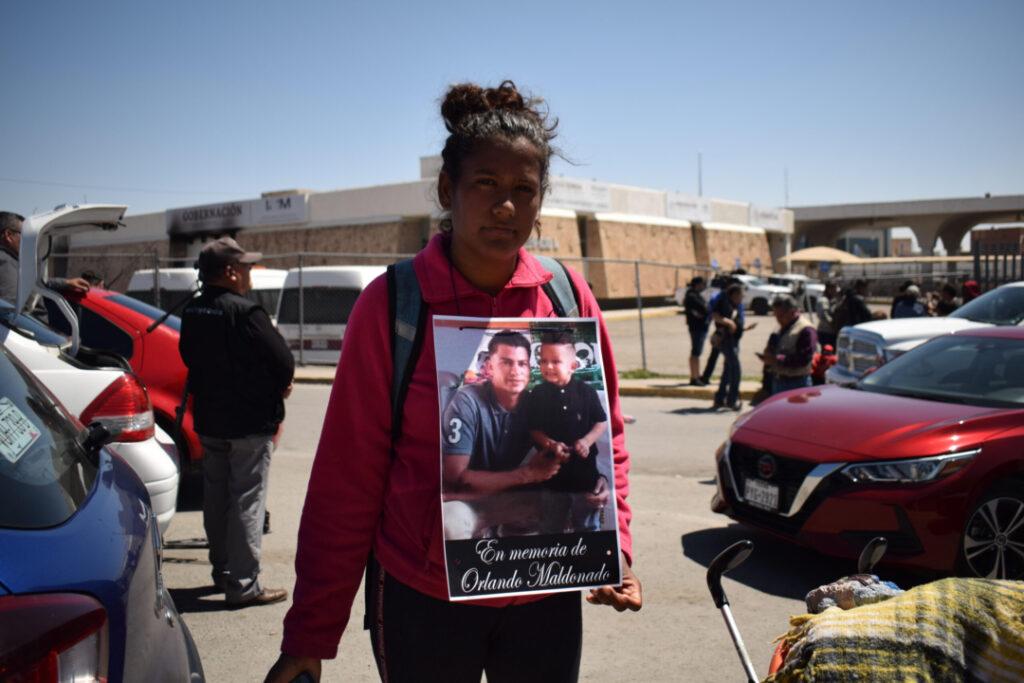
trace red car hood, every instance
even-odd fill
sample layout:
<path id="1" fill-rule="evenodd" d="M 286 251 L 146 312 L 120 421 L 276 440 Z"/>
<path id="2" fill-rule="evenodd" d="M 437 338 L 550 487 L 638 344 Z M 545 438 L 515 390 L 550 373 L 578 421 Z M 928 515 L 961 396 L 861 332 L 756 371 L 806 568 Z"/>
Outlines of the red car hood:
<path id="1" fill-rule="evenodd" d="M 997 433 L 1018 425 L 1024 417 L 1024 410 L 997 409 L 886 395 L 828 385 L 772 398 L 738 419 L 733 439 L 754 446 L 813 460 L 828 461 L 840 460 L 857 461 L 932 455 L 975 447 Z"/>

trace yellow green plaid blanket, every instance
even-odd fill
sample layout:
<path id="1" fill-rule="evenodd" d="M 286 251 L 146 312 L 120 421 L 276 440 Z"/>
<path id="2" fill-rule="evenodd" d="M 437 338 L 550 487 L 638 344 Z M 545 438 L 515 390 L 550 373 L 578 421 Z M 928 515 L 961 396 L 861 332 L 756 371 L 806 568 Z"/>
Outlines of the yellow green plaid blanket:
<path id="1" fill-rule="evenodd" d="M 980 579 L 945 579 L 917 587 L 880 603 L 860 606 L 846 611 L 833 606 L 820 614 L 791 617 L 791 629 L 782 639 L 790 647 L 782 669 L 767 678 L 765 683 L 785 683 L 797 681 L 1024 681 L 1024 582 Z"/>

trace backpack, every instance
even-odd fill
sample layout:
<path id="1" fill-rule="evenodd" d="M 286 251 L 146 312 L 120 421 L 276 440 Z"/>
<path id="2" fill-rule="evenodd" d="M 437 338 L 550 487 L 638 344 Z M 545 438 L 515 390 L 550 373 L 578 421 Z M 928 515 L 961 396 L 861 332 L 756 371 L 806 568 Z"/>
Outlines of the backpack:
<path id="1" fill-rule="evenodd" d="M 394 446 L 401 433 L 402 412 L 410 381 L 422 347 L 423 331 L 427 321 L 427 308 L 423 303 L 420 287 L 413 266 L 412 258 L 388 266 L 386 271 L 390 327 L 390 345 L 393 365 L 392 402 L 391 461 L 395 458 Z M 542 286 L 557 316 L 571 318 L 579 316 L 579 297 L 566 268 L 559 260 L 547 256 L 533 256 L 553 278 Z M 371 629 L 375 607 L 371 581 L 379 580 L 380 572 L 371 549 L 367 563 L 364 592 L 366 607 L 363 629 Z"/>

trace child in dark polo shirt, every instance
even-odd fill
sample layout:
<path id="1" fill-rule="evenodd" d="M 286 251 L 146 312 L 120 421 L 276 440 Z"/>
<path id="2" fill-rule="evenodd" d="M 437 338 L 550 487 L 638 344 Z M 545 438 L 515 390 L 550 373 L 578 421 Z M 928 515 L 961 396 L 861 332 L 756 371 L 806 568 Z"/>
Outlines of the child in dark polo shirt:
<path id="1" fill-rule="evenodd" d="M 588 505 L 587 495 L 597 491 L 600 477 L 597 466 L 597 441 L 607 428 L 607 417 L 596 391 L 584 382 L 574 378 L 573 373 L 578 367 L 574 340 L 571 331 L 542 334 L 538 362 L 543 382 L 535 387 L 526 398 L 526 414 L 529 433 L 537 448 L 549 457 L 558 457 L 564 461 L 556 475 L 542 484 L 545 489 L 566 495 L 550 495 L 544 522 L 552 534 L 567 531 L 598 531 L 601 525 L 601 511 Z"/>

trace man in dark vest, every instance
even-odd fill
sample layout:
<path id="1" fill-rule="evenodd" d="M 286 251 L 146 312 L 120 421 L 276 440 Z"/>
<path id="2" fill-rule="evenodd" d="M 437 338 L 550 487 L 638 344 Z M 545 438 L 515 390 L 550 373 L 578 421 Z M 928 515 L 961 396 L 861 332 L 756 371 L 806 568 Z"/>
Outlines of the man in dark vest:
<path id="1" fill-rule="evenodd" d="M 295 362 L 285 341 L 275 329 L 266 311 L 243 295 L 251 289 L 251 269 L 262 254 L 246 252 L 231 237 L 223 237 L 206 245 L 199 254 L 198 269 L 203 286 L 201 295 L 187 305 L 182 314 L 179 349 L 189 371 L 188 388 L 194 399 L 194 424 L 204 449 L 204 494 L 203 511 L 214 585 L 223 590 L 231 608 L 280 602 L 287 597 L 287 590 L 263 588 L 259 582 L 261 540 L 273 439 L 284 416 L 284 399 L 290 394 Z"/>

